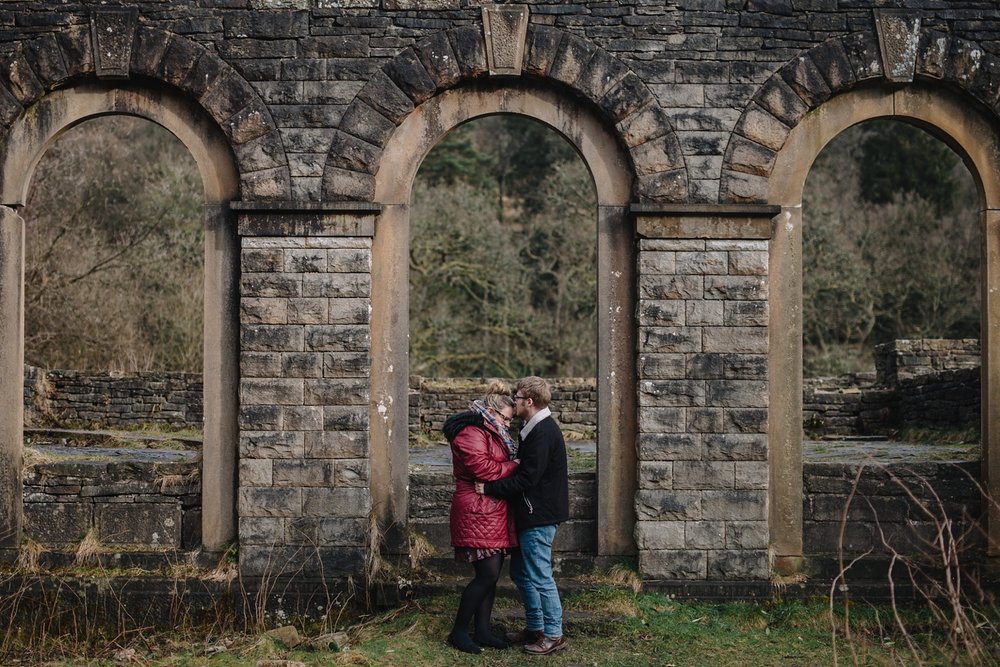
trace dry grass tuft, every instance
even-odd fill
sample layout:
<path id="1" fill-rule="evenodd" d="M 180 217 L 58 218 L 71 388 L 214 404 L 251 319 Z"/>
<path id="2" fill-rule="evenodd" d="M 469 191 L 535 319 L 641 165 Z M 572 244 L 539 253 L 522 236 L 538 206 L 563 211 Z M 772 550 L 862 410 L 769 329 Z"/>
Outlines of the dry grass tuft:
<path id="1" fill-rule="evenodd" d="M 75 554 L 74 561 L 76 566 L 86 567 L 90 567 L 99 565 L 99 556 L 106 551 L 101 544 L 95 530 L 89 530 L 78 546 Z"/>
<path id="2" fill-rule="evenodd" d="M 630 588 L 636 594 L 640 593 L 642 586 L 642 581 L 640 575 L 632 568 L 626 564 L 618 563 L 609 568 L 606 578 L 608 583 L 615 586 L 621 586 Z"/>
<path id="3" fill-rule="evenodd" d="M 21 572 L 32 573 L 38 573 L 40 570 L 40 559 L 45 550 L 42 544 L 34 540 L 29 538 L 19 549 L 16 565 L 16 569 Z"/>
<path id="4" fill-rule="evenodd" d="M 411 569 L 416 570 L 421 570 L 426 559 L 436 554 L 437 550 L 425 536 L 417 532 L 411 531 L 409 537 L 409 560 Z"/>

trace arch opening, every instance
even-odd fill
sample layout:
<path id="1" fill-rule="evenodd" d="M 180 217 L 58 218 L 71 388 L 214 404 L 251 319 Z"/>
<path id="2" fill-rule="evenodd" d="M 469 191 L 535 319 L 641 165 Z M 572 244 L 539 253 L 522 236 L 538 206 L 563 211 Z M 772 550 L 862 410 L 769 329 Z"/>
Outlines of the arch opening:
<path id="1" fill-rule="evenodd" d="M 974 207 L 982 243 L 982 262 L 978 275 L 981 304 L 981 345 L 982 387 L 981 398 L 982 464 L 984 488 L 990 491 L 996 483 L 996 454 L 989 445 L 996 442 L 997 417 L 990 396 L 998 369 L 994 334 L 1000 312 L 990 292 L 997 280 L 998 263 L 991 233 L 996 224 L 997 192 L 996 163 L 998 137 L 988 122 L 956 95 L 918 84 L 902 89 L 863 88 L 834 97 L 795 127 L 779 152 L 769 182 L 769 201 L 781 205 L 770 252 L 771 294 L 769 361 L 773 381 L 770 388 L 769 455 L 771 471 L 769 509 L 771 543 L 778 570 L 798 570 L 803 552 L 803 331 L 803 229 L 811 223 L 803 209 L 804 182 L 821 150 L 836 136 L 863 122 L 878 119 L 900 121 L 927 131 L 954 150 L 969 169 L 978 201 Z M 990 548 L 995 548 L 996 517 L 989 516 Z"/>
<path id="2" fill-rule="evenodd" d="M 596 218 L 592 177 L 570 143 L 549 128 L 524 116 L 506 115 L 485 116 L 457 126 L 428 153 L 413 185 L 410 225 L 410 490 L 414 499 L 408 512 L 412 530 L 431 542 L 440 554 L 450 553 L 447 522 L 449 507 L 434 499 L 451 497 L 451 454 L 441 429 L 446 417 L 463 410 L 484 391 L 480 378 L 502 378 L 512 386 L 518 378 L 535 374 L 549 379 L 553 392 L 552 410 L 566 437 L 570 472 L 570 520 L 561 527 L 554 549 L 564 564 L 593 557 L 596 489 Z M 516 418 L 509 431 L 516 440 L 521 423 Z"/>
<path id="3" fill-rule="evenodd" d="M 591 112 L 553 92 L 527 86 L 514 88 L 499 85 L 452 89 L 429 100 L 400 124 L 385 150 L 376 179 L 376 200 L 385 206 L 377 224 L 373 246 L 371 455 L 373 504 L 380 520 L 389 528 L 389 547 L 405 551 L 408 507 L 407 473 L 409 456 L 407 442 L 410 296 L 407 269 L 410 257 L 411 195 L 417 168 L 431 149 L 451 130 L 468 121 L 485 116 L 512 114 L 541 122 L 565 137 L 580 155 L 594 183 L 596 206 L 589 215 L 596 219 L 597 367 L 597 460 L 598 478 L 597 555 L 612 556 L 634 553 L 632 533 L 635 474 L 635 379 L 634 268 L 633 234 L 626 211 L 631 189 L 627 155 Z"/>
<path id="4" fill-rule="evenodd" d="M 24 206 L 38 161 L 60 136 L 85 121 L 103 116 L 122 115 L 145 119 L 164 128 L 182 142 L 197 166 L 205 198 L 197 210 L 203 232 L 204 295 L 201 370 L 204 380 L 204 439 L 202 463 L 202 548 L 220 552 L 236 534 L 235 488 L 238 400 L 238 242 L 234 227 L 229 221 L 228 202 L 238 197 L 239 183 L 234 157 L 223 134 L 205 112 L 187 98 L 133 84 L 110 85 L 98 83 L 58 90 L 46 95 L 12 126 L 0 147 L 0 191 L 3 195 L 5 234 L 0 260 L 5 275 L 12 279 L 0 295 L 3 349 L 0 364 L 4 369 L 3 401 L 12 414 L 21 414 L 21 371 L 24 360 L 23 303 L 23 221 L 17 213 Z M 23 419 L 7 426 L 1 437 L 4 459 L 12 464 L 20 462 L 23 437 Z M 4 516 L 8 535 L 20 538 L 22 509 L 19 479 Z"/>

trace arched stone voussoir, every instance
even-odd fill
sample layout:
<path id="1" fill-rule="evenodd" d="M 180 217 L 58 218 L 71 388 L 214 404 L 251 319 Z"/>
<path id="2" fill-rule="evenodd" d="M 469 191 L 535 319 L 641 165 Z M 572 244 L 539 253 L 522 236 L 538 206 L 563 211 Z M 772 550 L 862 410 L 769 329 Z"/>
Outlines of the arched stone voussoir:
<path id="1" fill-rule="evenodd" d="M 757 103 L 785 126 L 792 127 L 796 125 L 809 110 L 809 106 L 781 76 L 772 76 L 755 94 L 752 101 Z"/>
<path id="2" fill-rule="evenodd" d="M 897 88 L 900 84 L 886 77 L 876 34 L 858 33 L 828 40 L 805 53 L 783 67 L 761 86 L 737 123 L 723 160 L 720 202 L 763 201 L 766 191 L 759 179 L 766 179 L 774 166 L 776 152 L 780 150 L 792 129 L 809 113 L 834 97 L 852 90 L 860 84 L 882 81 Z M 925 84 L 937 82 L 976 100 L 1000 117 L 1000 58 L 989 53 L 976 43 L 935 29 L 923 29 L 917 37 L 913 66 L 913 79 Z"/>
<path id="3" fill-rule="evenodd" d="M 682 203 L 688 200 L 689 187 L 686 168 L 670 170 L 637 176 L 635 183 L 635 199 L 641 203 Z"/>
<path id="4" fill-rule="evenodd" d="M 436 83 L 421 61 L 414 47 L 410 47 L 405 49 L 386 65 L 383 70 L 397 87 L 416 105 L 431 98 L 437 90 Z"/>
<path id="5" fill-rule="evenodd" d="M 808 53 L 800 56 L 780 69 L 779 73 L 784 81 L 799 97 L 807 108 L 813 108 L 830 98 L 832 92 L 818 65 Z"/>
<path id="6" fill-rule="evenodd" d="M 463 79 L 473 79 L 488 74 L 488 68 L 485 43 L 482 32 L 478 27 L 470 26 L 465 26 L 446 31 L 449 41 Z"/>
<path id="7" fill-rule="evenodd" d="M 144 25 L 137 25 L 130 43 L 131 52 L 122 57 L 128 71 L 122 79 L 129 86 L 168 87 L 195 101 L 219 127 L 229 142 L 246 190 L 241 197 L 289 198 L 291 189 L 287 159 L 279 133 L 268 108 L 253 88 L 231 67 L 210 50 L 185 37 Z M 75 81 L 85 83 L 98 80 L 91 30 L 78 26 L 53 34 L 42 35 L 18 46 L 12 58 L 0 64 L 0 124 L 8 129 L 29 107 L 51 91 L 65 87 Z M 276 188 L 282 189 L 280 197 L 272 195 Z"/>
<path id="8" fill-rule="evenodd" d="M 553 27 L 533 25 L 527 29 L 521 75 L 525 79 L 549 81 L 565 89 L 570 96 L 584 99 L 619 132 L 618 137 L 626 148 L 635 174 L 644 178 L 642 188 L 636 192 L 647 201 L 682 202 L 688 191 L 684 157 L 672 123 L 644 82 L 622 62 L 597 45 Z M 421 104 L 443 92 L 488 76 L 485 39 L 480 29 L 468 26 L 437 33 L 400 52 L 365 84 L 345 112 L 328 154 L 323 179 L 323 199 L 330 201 L 357 199 L 373 191 L 368 177 L 378 173 L 382 152 L 396 129 Z M 517 78 L 506 75 L 504 80 L 516 84 Z"/>
<path id="9" fill-rule="evenodd" d="M 721 177 L 719 202 L 726 204 L 740 204 L 767 203 L 768 193 L 768 177 L 727 169 L 723 169 Z"/>
<path id="10" fill-rule="evenodd" d="M 842 38 L 844 49 L 850 62 L 857 81 L 859 82 L 871 79 L 884 79 L 885 75 L 877 37 L 873 32 L 861 32 L 849 35 Z"/>
<path id="11" fill-rule="evenodd" d="M 24 49 L 22 44 L 17 49 L 8 59 L 0 61 L 0 82 L 12 93 L 15 98 L 23 107 L 27 107 L 39 99 L 44 93 L 45 89 L 42 83 L 35 74 L 30 64 L 28 52 Z"/>
<path id="12" fill-rule="evenodd" d="M 983 50 L 981 46 L 972 41 L 958 38 L 952 38 L 945 58 L 943 79 L 954 87 L 967 93 L 980 102 L 992 109 L 995 113 L 1000 112 L 1000 58 Z"/>
<path id="13" fill-rule="evenodd" d="M 585 72 L 587 67 L 598 51 L 598 46 L 576 35 L 567 35 L 559 44 L 558 50 L 553 58 L 547 73 L 548 77 L 576 89 L 578 82 Z"/>
<path id="14" fill-rule="evenodd" d="M 418 60 L 423 66 L 436 90 L 443 90 L 457 85 L 462 77 L 462 72 L 448 36 L 447 32 L 439 32 L 417 43 L 413 48 Z"/>
<path id="15" fill-rule="evenodd" d="M 60 52 L 60 47 L 54 35 L 49 34 L 41 36 L 26 43 L 24 47 L 36 75 L 39 81 L 45 89 L 51 89 L 65 82 L 70 76 L 65 64 L 64 59 Z"/>
<path id="16" fill-rule="evenodd" d="M 758 176 L 767 176 L 773 167 L 777 151 L 752 141 L 741 135 L 734 134 L 731 138 L 724 156 L 724 162 L 733 170 Z"/>

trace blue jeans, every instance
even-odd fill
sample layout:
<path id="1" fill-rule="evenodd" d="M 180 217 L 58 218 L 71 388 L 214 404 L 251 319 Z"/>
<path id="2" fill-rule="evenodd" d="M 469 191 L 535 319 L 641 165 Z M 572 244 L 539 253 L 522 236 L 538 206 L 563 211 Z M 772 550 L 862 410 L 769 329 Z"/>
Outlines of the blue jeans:
<path id="1" fill-rule="evenodd" d="M 552 569 L 552 545 L 557 529 L 556 524 L 529 528 L 518 533 L 520 548 L 513 551 L 510 564 L 511 577 L 518 589 L 525 609 L 526 621 L 525 628 L 531 630 L 542 630 L 546 636 L 553 638 L 562 636 L 562 608 Z"/>

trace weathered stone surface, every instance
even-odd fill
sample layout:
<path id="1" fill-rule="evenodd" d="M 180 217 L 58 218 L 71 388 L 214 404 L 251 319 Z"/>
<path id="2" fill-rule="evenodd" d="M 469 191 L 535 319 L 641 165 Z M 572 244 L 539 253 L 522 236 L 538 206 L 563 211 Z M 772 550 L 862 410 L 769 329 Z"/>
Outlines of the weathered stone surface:
<path id="1" fill-rule="evenodd" d="M 482 31 L 474 27 L 460 27 L 448 32 L 448 37 L 462 77 L 471 78 L 482 76 L 488 72 L 485 47 Z"/>
<path id="2" fill-rule="evenodd" d="M 433 82 L 436 89 L 443 90 L 452 87 L 458 83 L 462 75 L 456 56 L 452 49 L 447 33 L 439 32 L 414 46 L 414 51 Z"/>
<path id="3" fill-rule="evenodd" d="M 641 521 L 636 524 L 635 537 L 637 545 L 641 550 L 682 549 L 685 545 L 685 521 Z"/>
<path id="4" fill-rule="evenodd" d="M 707 552 L 700 550 L 644 550 L 639 551 L 639 568 L 649 579 L 682 580 L 705 580 L 707 571 Z"/>
<path id="5" fill-rule="evenodd" d="M 386 66 L 385 73 L 402 92 L 415 104 L 419 104 L 432 96 L 436 89 L 436 83 L 423 65 L 413 49 L 407 49 L 402 52 Z"/>
<path id="6" fill-rule="evenodd" d="M 414 109 L 413 100 L 390 77 L 387 73 L 380 71 L 374 75 L 358 93 L 357 98 L 364 102 L 394 123 L 397 124 Z"/>
<path id="7" fill-rule="evenodd" d="M 94 517 L 95 525 L 100 541 L 106 544 L 146 544 L 156 547 L 181 548 L 181 509 L 175 504 L 154 504 L 96 503 L 94 507 Z"/>
<path id="8" fill-rule="evenodd" d="M 77 544 L 93 525 L 92 506 L 79 503 L 47 502 L 34 502 L 25 504 L 25 521 L 24 530 L 26 535 L 40 543 L 48 545 L 61 544 Z"/>

